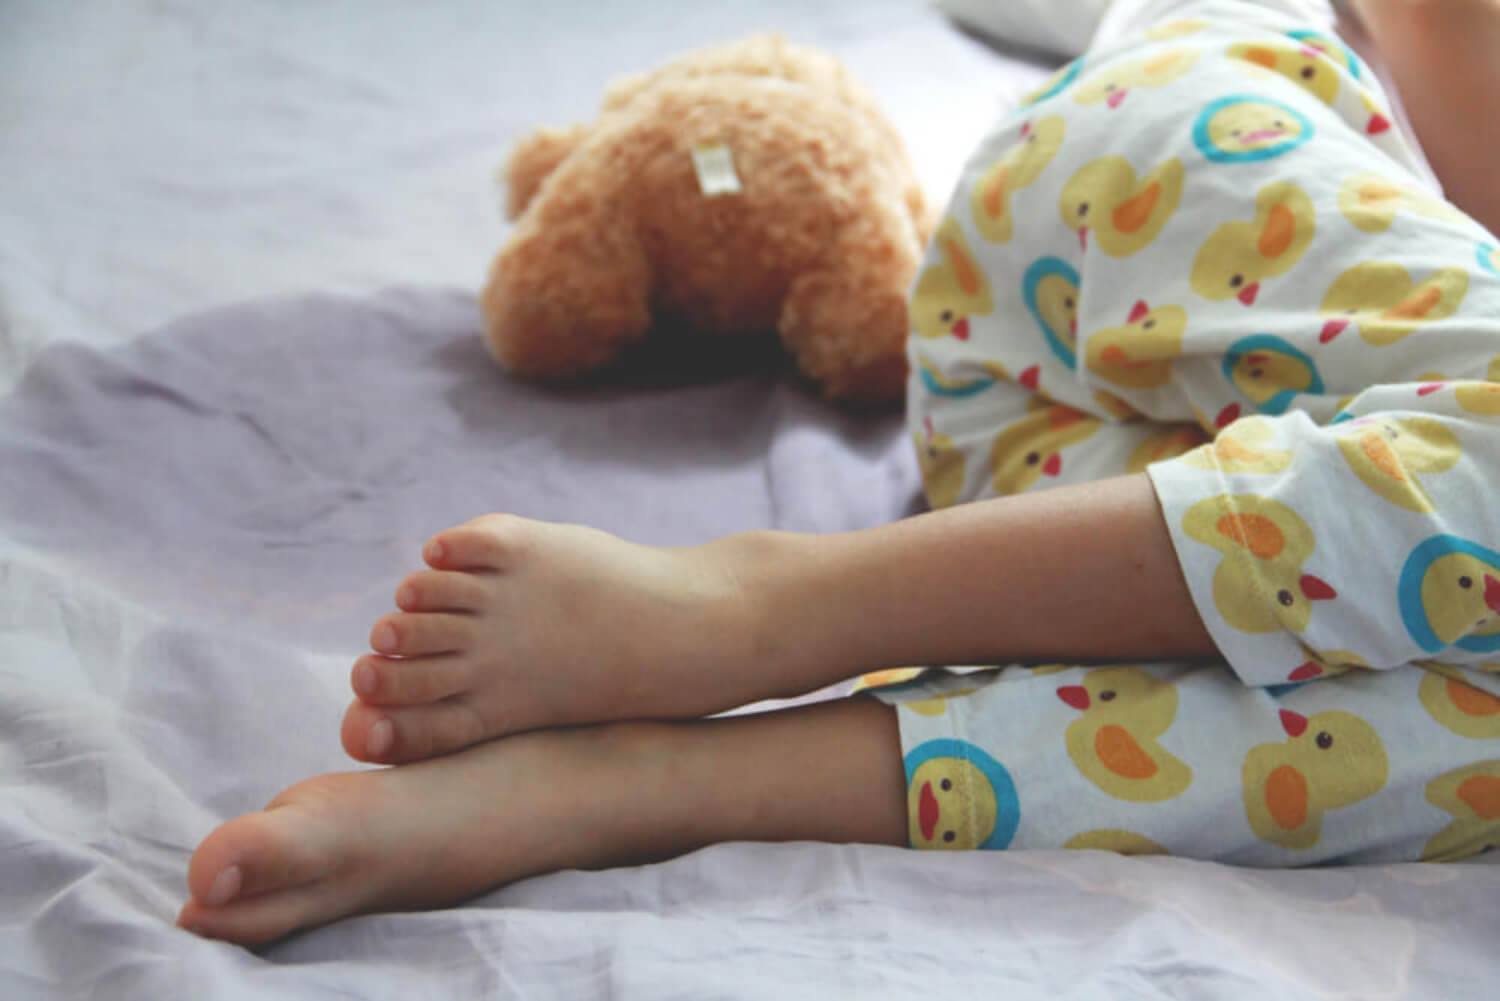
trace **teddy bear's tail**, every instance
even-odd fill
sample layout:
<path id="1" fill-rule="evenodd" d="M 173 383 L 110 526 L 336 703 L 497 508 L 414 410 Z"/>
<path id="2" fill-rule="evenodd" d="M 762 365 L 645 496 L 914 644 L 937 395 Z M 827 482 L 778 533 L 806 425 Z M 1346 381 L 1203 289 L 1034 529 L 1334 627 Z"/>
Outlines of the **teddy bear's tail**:
<path id="1" fill-rule="evenodd" d="M 500 173 L 499 179 L 507 190 L 506 207 L 506 219 L 514 220 L 523 212 L 545 180 L 579 143 L 587 130 L 582 126 L 575 126 L 569 129 L 540 129 L 518 143 Z"/>

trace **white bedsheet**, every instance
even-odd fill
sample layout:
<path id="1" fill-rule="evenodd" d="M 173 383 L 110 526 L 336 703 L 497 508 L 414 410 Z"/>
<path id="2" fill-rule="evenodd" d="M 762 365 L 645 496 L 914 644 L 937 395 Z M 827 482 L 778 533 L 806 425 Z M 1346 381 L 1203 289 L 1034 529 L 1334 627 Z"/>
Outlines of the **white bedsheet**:
<path id="1" fill-rule="evenodd" d="M 688 541 L 755 524 L 831 531 L 899 516 L 915 487 L 898 425 L 834 416 L 774 372 L 708 384 L 554 396 L 509 384 L 487 367 L 474 335 L 472 294 L 502 233 L 492 175 L 508 143 L 535 125 L 588 117 L 606 80 L 702 44 L 769 27 L 839 52 L 884 101 L 938 198 L 985 120 L 1048 71 L 982 47 L 915 0 L 794 0 L 723 6 L 698 0 L 402 3 L 10 0 L 0 5 L 0 998 L 858 998 L 992 995 L 1017 998 L 1489 998 L 1500 975 L 1500 870 L 1488 865 L 1408 866 L 1279 873 L 1089 853 L 925 855 L 876 847 L 732 844 L 652 867 L 539 877 L 447 911 L 357 918 L 287 940 L 262 954 L 199 940 L 172 927 L 191 849 L 213 826 L 312 772 L 351 767 L 336 743 L 349 663 L 425 533 L 489 507 L 492 495 L 652 541 Z M 719 507 L 664 502 L 656 482 L 690 476 L 695 488 L 736 501 Z M 599 480 L 611 483 L 610 508 L 590 507 Z M 671 428 L 684 411 L 705 417 L 690 433 Z"/>

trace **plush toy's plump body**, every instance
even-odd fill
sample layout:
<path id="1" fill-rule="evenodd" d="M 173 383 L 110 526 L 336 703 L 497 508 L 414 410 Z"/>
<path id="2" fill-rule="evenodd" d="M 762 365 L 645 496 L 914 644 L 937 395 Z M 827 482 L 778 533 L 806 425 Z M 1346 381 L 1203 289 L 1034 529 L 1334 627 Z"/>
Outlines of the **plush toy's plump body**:
<path id="1" fill-rule="evenodd" d="M 803 372 L 837 400 L 872 402 L 900 398 L 905 378 L 906 294 L 932 223 L 901 141 L 870 96 L 826 53 L 761 36 L 693 53 L 650 74 L 620 82 L 608 91 L 600 117 L 591 126 L 538 132 L 518 146 L 504 171 L 515 230 L 495 259 L 482 298 L 487 342 L 494 355 L 513 372 L 532 377 L 563 380 L 607 364 L 660 320 L 683 324 L 705 336 L 777 332 Z M 732 160 L 732 173 L 702 174 L 694 153 Z M 718 180 L 737 190 L 713 193 Z"/>

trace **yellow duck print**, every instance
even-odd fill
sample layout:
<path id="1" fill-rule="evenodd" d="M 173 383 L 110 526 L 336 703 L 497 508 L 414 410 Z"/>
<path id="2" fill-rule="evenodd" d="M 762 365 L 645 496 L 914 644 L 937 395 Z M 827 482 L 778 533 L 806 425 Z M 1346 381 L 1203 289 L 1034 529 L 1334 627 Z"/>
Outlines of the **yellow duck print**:
<path id="1" fill-rule="evenodd" d="M 1060 116 L 1048 116 L 1022 126 L 1021 141 L 981 174 L 972 191 L 971 207 L 976 228 L 985 239 L 997 243 L 1005 243 L 1011 239 L 1013 232 L 1013 217 L 1010 209 L 1011 195 L 1035 181 L 1061 147 L 1065 133 L 1065 120 Z"/>
<path id="2" fill-rule="evenodd" d="M 1059 200 L 1059 212 L 1063 222 L 1078 233 L 1081 247 L 1086 250 L 1092 232 L 1100 249 L 1112 257 L 1124 257 L 1142 250 L 1155 239 L 1177 208 L 1182 193 L 1185 173 L 1182 162 L 1176 158 L 1166 159 L 1137 181 L 1135 170 L 1126 159 L 1118 156 L 1106 156 L 1089 162 L 1075 172 L 1064 187 Z"/>
<path id="3" fill-rule="evenodd" d="M 991 314 L 995 308 L 988 280 L 971 251 L 961 228 L 956 220 L 950 217 L 943 221 L 934 238 L 934 245 L 941 250 L 941 260 L 925 269 L 917 280 L 910 302 L 911 323 L 915 333 L 924 338 L 951 336 L 966 341 L 970 335 L 970 317 Z"/>
<path id="4" fill-rule="evenodd" d="M 1380 497 L 1401 508 L 1422 513 L 1435 511 L 1430 495 L 1417 478 L 1417 474 L 1435 474 L 1452 468 L 1461 458 L 1461 446 L 1454 432 L 1441 422 L 1425 417 L 1369 417 L 1341 423 L 1333 427 L 1341 453 L 1359 479 Z"/>
<path id="5" fill-rule="evenodd" d="M 965 481 L 966 467 L 964 454 L 956 448 L 950 436 L 936 432 L 929 417 L 922 432 L 912 434 L 925 490 L 930 506 L 935 509 L 951 506 L 957 503 Z"/>
<path id="6" fill-rule="evenodd" d="M 1442 268 L 1420 283 L 1415 283 L 1406 268 L 1397 263 L 1372 261 L 1356 265 L 1340 274 L 1330 287 L 1320 307 L 1320 314 L 1330 317 L 1323 326 L 1319 339 L 1326 344 L 1352 325 L 1356 326 L 1364 342 L 1377 346 L 1393 345 L 1424 325 L 1452 316 L 1462 303 L 1469 286 L 1469 275 L 1461 268 Z"/>
<path id="7" fill-rule="evenodd" d="M 1339 92 L 1340 84 L 1338 72 L 1322 53 L 1312 47 L 1278 42 L 1237 43 L 1227 50 L 1227 55 L 1232 59 L 1240 61 L 1252 74 L 1277 74 L 1290 80 L 1325 104 L 1331 104 Z"/>
<path id="8" fill-rule="evenodd" d="M 1177 305 L 1165 305 L 1152 309 L 1143 301 L 1137 301 L 1123 326 L 1099 329 L 1090 335 L 1086 346 L 1085 363 L 1088 370 L 1111 384 L 1126 388 L 1151 388 L 1163 385 L 1170 380 L 1173 360 L 1180 354 L 1187 313 Z"/>
<path id="9" fill-rule="evenodd" d="M 1303 519 L 1283 503 L 1256 495 L 1220 495 L 1197 502 L 1184 515 L 1183 528 L 1188 536 L 1225 554 L 1213 579 L 1213 597 L 1219 612 L 1231 627 L 1255 635 L 1285 629 L 1300 633 L 1310 622 L 1314 602 L 1336 598 L 1338 593 L 1326 582 L 1302 568 L 1315 549 L 1314 535 Z M 1276 600 L 1275 608 L 1269 608 L 1261 596 L 1264 589 Z"/>
<path id="10" fill-rule="evenodd" d="M 1315 214 L 1312 202 L 1303 190 L 1292 182 L 1278 181 L 1267 185 L 1258 192 L 1254 219 L 1248 222 L 1234 221 L 1220 226 L 1201 247 L 1192 266 L 1190 282 L 1195 292 L 1207 299 L 1217 301 L 1235 298 L 1247 306 L 1253 305 L 1264 281 L 1284 274 L 1293 268 L 1304 254 L 1315 233 Z"/>
<path id="11" fill-rule="evenodd" d="M 1084 714 L 1068 726 L 1064 735 L 1067 753 L 1084 777 L 1110 796 L 1134 802 L 1158 802 L 1180 795 L 1192 782 L 1192 770 L 1158 743 L 1175 718 L 1178 699 L 1175 684 L 1133 667 L 1109 667 L 1090 670 L 1079 684 L 1058 688 L 1059 698 Z"/>
<path id="12" fill-rule="evenodd" d="M 1207 435 L 1195 424 L 1178 424 L 1151 435 L 1133 450 L 1126 463 L 1126 473 L 1142 472 L 1153 463 L 1170 460 L 1201 446 L 1207 441 Z"/>
<path id="13" fill-rule="evenodd" d="M 1134 832 L 1117 829 L 1095 829 L 1082 832 L 1066 841 L 1062 847 L 1068 850 L 1097 850 L 1108 851 L 1123 855 L 1169 855 L 1164 846 L 1152 839 Z"/>
<path id="14" fill-rule="evenodd" d="M 1485 760 L 1445 773 L 1429 783 L 1426 789 L 1426 801 L 1456 817 L 1454 822 L 1432 837 L 1425 845 L 1422 858 L 1426 861 L 1450 861 L 1466 857 L 1500 844 L 1500 760 Z"/>
<path id="15" fill-rule="evenodd" d="M 1458 668 L 1429 661 L 1420 664 L 1427 672 L 1418 689 L 1419 700 L 1433 718 L 1450 731 L 1464 737 L 1481 740 L 1500 739 L 1500 698 L 1471 683 Z"/>
<path id="16" fill-rule="evenodd" d="M 1077 103 L 1087 105 L 1103 102 L 1111 109 L 1118 109 L 1132 89 L 1161 87 L 1179 78 L 1191 68 L 1198 58 L 1197 50 L 1185 48 L 1171 48 L 1107 67 L 1093 74 L 1076 89 L 1074 98 Z"/>
<path id="17" fill-rule="evenodd" d="M 1500 554 L 1460 537 L 1446 534 L 1433 536 L 1418 545 L 1407 558 L 1398 583 L 1398 603 L 1409 634 L 1426 652 L 1433 653 L 1450 646 L 1487 654 L 1500 648 Z"/>
<path id="18" fill-rule="evenodd" d="M 1298 394 L 1321 394 L 1325 387 L 1315 362 L 1310 356 L 1282 338 L 1268 334 L 1254 334 L 1240 339 L 1230 346 L 1221 362 L 1226 379 L 1263 413 L 1283 414 Z M 1236 404 L 1232 410 L 1221 411 L 1219 419 L 1239 417 Z"/>
<path id="19" fill-rule="evenodd" d="M 1366 233 L 1383 232 L 1391 226 L 1398 214 L 1405 213 L 1442 221 L 1461 221 L 1465 218 L 1461 212 L 1440 198 L 1414 187 L 1394 182 L 1378 174 L 1365 172 L 1351 176 L 1341 187 L 1338 198 L 1340 210 L 1352 225 Z"/>
<path id="20" fill-rule="evenodd" d="M 1264 447 L 1274 438 L 1274 426 L 1268 418 L 1251 417 L 1238 420 L 1225 429 L 1208 445 L 1182 457 L 1181 462 L 1197 468 L 1216 469 L 1229 473 L 1258 473 L 1269 474 L 1282 471 L 1292 463 L 1293 455 L 1291 451 Z"/>
<path id="21" fill-rule="evenodd" d="M 1492 381 L 1465 381 L 1455 384 L 1455 400 L 1466 411 L 1476 415 L 1489 417 L 1500 415 L 1500 383 Z M 1490 379 L 1495 378 L 1492 364 Z"/>
<path id="22" fill-rule="evenodd" d="M 920 744 L 906 755 L 904 763 L 908 779 L 909 842 L 913 848 L 946 850 L 1003 849 L 1009 845 L 1019 824 L 1020 806 L 1013 781 L 1005 767 L 976 745 L 957 739 L 933 739 Z"/>
<path id="23" fill-rule="evenodd" d="M 1379 735 L 1368 723 L 1351 713 L 1335 710 L 1320 712 L 1308 718 L 1284 708 L 1279 715 L 1289 738 L 1284 742 L 1259 744 L 1248 753 L 1242 767 L 1243 800 L 1250 827 L 1258 838 L 1295 850 L 1308 850 L 1320 841 L 1322 816 L 1329 811 L 1346 807 L 1372 796 L 1386 785 L 1389 763 Z"/>
<path id="24" fill-rule="evenodd" d="M 1033 485 L 1043 476 L 1054 478 L 1062 473 L 1064 448 L 1093 436 L 1102 425 L 1102 421 L 1067 406 L 1052 403 L 1037 395 L 1028 406 L 1030 413 L 997 436 L 992 446 L 990 460 L 994 488 L 1001 495 L 1020 493 Z"/>

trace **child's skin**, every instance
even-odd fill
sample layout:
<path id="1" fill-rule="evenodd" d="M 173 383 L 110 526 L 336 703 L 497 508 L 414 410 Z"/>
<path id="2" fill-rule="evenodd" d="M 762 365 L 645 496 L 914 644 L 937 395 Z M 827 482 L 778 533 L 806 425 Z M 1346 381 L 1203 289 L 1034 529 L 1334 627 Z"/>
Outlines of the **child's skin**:
<path id="1" fill-rule="evenodd" d="M 867 696 L 727 720 L 697 718 L 760 699 L 796 695 L 876 668 L 921 664 L 1186 658 L 1216 653 L 1187 593 L 1153 489 L 1143 474 L 940 511 L 840 537 L 753 532 L 690 549 L 640 547 L 588 529 L 492 516 L 438 534 L 423 552 L 431 570 L 411 575 L 397 591 L 398 612 L 379 619 L 351 676 L 357 698 L 343 720 L 342 743 L 354 758 L 402 767 L 318 776 L 282 792 L 265 810 L 232 820 L 214 831 L 193 855 L 181 925 L 211 937 L 256 944 L 349 914 L 445 905 L 516 879 L 562 868 L 596 868 L 661 859 L 729 839 L 907 844 L 906 791 L 894 710 Z M 1500 192 L 1484 171 L 1495 155 L 1483 114 L 1500 85 L 1500 0 L 1355 0 L 1398 81 L 1423 144 L 1455 202 L 1493 229 L 1500 225 Z"/>
<path id="2" fill-rule="evenodd" d="M 695 548 L 664 550 L 630 544 L 594 530 L 500 517 L 483 518 L 437 535 L 423 553 L 434 570 L 413 574 L 398 590 L 402 611 L 380 619 L 371 634 L 383 653 L 360 658 L 353 671 L 357 699 L 344 719 L 343 744 L 359 760 L 421 764 L 316 777 L 283 792 L 263 811 L 235 819 L 211 833 L 192 858 L 181 924 L 205 935 L 253 944 L 352 913 L 442 905 L 522 877 L 561 868 L 595 868 L 662 858 L 728 839 L 907 843 L 905 782 L 894 710 L 866 696 L 755 716 L 676 723 L 603 721 L 700 716 L 758 699 L 805 692 L 873 668 L 904 664 L 1211 655 L 1214 649 L 1190 601 L 1152 488 L 1144 474 L 936 512 L 875 529 L 833 537 L 751 532 Z"/>

